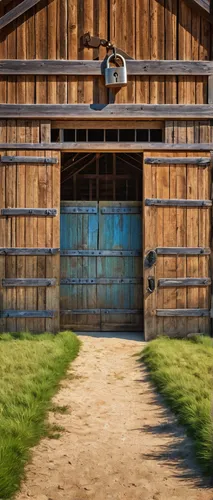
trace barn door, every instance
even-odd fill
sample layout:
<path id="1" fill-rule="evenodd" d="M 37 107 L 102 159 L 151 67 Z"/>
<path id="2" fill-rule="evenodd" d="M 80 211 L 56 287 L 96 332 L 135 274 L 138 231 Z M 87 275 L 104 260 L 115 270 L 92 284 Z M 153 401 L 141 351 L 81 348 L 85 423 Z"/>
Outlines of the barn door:
<path id="1" fill-rule="evenodd" d="M 60 154 L 54 151 L 2 151 L 0 161 L 0 331 L 59 331 L 59 285 L 60 257 L 59 222 L 60 200 Z"/>
<path id="2" fill-rule="evenodd" d="M 211 196 L 210 189 L 210 159 L 208 154 L 194 153 L 166 154 L 146 153 L 144 157 L 144 296 L 145 338 L 148 340 L 162 334 L 174 336 L 184 336 L 190 333 L 210 333 L 210 300 L 211 296 L 210 261 Z"/>

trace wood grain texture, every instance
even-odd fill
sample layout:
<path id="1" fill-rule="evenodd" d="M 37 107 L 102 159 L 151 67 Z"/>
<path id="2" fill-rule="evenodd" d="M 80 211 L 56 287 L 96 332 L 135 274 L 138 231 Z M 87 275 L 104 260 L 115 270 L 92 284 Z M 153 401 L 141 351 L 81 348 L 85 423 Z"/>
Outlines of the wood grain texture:
<path id="1" fill-rule="evenodd" d="M 6 117 L 15 119 L 64 119 L 68 118 L 77 119 L 81 118 L 85 120 L 98 118 L 99 119 L 127 119 L 131 120 L 142 119 L 154 119 L 158 120 L 167 119 L 189 120 L 202 119 L 211 119 L 213 114 L 213 105 L 187 104 L 176 104 L 172 105 L 166 104 L 150 104 L 145 105 L 133 104 L 110 104 L 106 105 L 98 104 L 89 105 L 85 104 L 40 104 L 34 105 L 4 104 L 0 104 L 0 120 Z"/>
<path id="2" fill-rule="evenodd" d="M 172 143 L 136 142 L 125 142 L 121 143 L 111 142 L 103 143 L 97 142 L 72 142 L 40 143 L 34 142 L 36 143 L 19 143 L 13 144 L 13 150 L 31 150 L 63 151 L 68 152 L 72 151 L 81 152 L 87 151 L 92 152 L 136 152 L 140 153 L 144 151 L 177 151 L 190 151 L 207 152 L 213 150 L 213 143 L 186 143 L 182 142 L 174 144 Z M 10 150 L 10 144 L 6 142 L 0 144 L 0 149 Z"/>
<path id="3" fill-rule="evenodd" d="M 39 2 L 41 1 L 39 0 L 23 0 L 22 2 L 15 7 L 8 11 L 5 15 L 0 18 L 0 30 L 7 26 L 10 22 L 11 23 L 30 9 Z"/>

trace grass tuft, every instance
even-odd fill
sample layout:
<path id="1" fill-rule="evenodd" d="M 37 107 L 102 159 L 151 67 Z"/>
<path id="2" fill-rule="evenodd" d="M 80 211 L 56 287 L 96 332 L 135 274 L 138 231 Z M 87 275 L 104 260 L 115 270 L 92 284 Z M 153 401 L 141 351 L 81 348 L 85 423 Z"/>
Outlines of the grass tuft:
<path id="1" fill-rule="evenodd" d="M 33 335 L 29 333 L 13 334 L 0 334 L 0 341 L 0 499 L 10 499 L 19 486 L 24 472 L 24 466 L 30 455 L 30 450 L 38 441 L 43 436 L 60 437 L 55 428 L 50 432 L 46 419 L 47 413 L 50 408 L 50 402 L 58 387 L 61 379 L 65 374 L 70 362 L 76 357 L 79 351 L 80 342 L 72 332 L 64 332 L 57 335 L 49 334 Z"/>
<path id="2" fill-rule="evenodd" d="M 195 335 L 188 339 L 181 340 L 162 337 L 151 342 L 147 345 L 142 353 L 141 359 L 143 360 L 148 368 L 151 378 L 158 390 L 164 397 L 167 403 L 177 416 L 180 423 L 186 427 L 187 432 L 193 439 L 195 447 L 195 454 L 205 473 L 212 476 L 213 464 L 213 434 L 212 413 L 213 363 L 213 343 L 212 339 L 208 337 Z"/>

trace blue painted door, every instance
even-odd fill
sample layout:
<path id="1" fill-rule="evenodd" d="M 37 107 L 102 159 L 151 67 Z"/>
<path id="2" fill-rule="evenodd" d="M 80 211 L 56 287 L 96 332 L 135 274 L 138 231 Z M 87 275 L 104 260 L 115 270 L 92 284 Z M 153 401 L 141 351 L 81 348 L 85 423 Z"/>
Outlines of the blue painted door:
<path id="1" fill-rule="evenodd" d="M 61 327 L 81 331 L 142 331 L 142 259 L 141 255 L 142 241 L 141 202 L 74 202 L 63 202 L 61 209 Z"/>

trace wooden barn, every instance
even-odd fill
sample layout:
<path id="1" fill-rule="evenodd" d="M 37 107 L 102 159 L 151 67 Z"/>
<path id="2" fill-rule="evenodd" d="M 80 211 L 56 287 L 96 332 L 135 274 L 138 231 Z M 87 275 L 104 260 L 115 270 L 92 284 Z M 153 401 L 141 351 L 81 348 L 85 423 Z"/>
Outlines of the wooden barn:
<path id="1" fill-rule="evenodd" d="M 190 333 L 211 333 L 212 302 L 212 195 L 213 102 L 213 8 L 207 0 L 23 0 L 0 0 L 0 31 L 0 331 L 56 332 L 60 329 L 73 329 L 77 331 L 143 331 L 147 340 L 159 335 L 184 336 Z"/>

